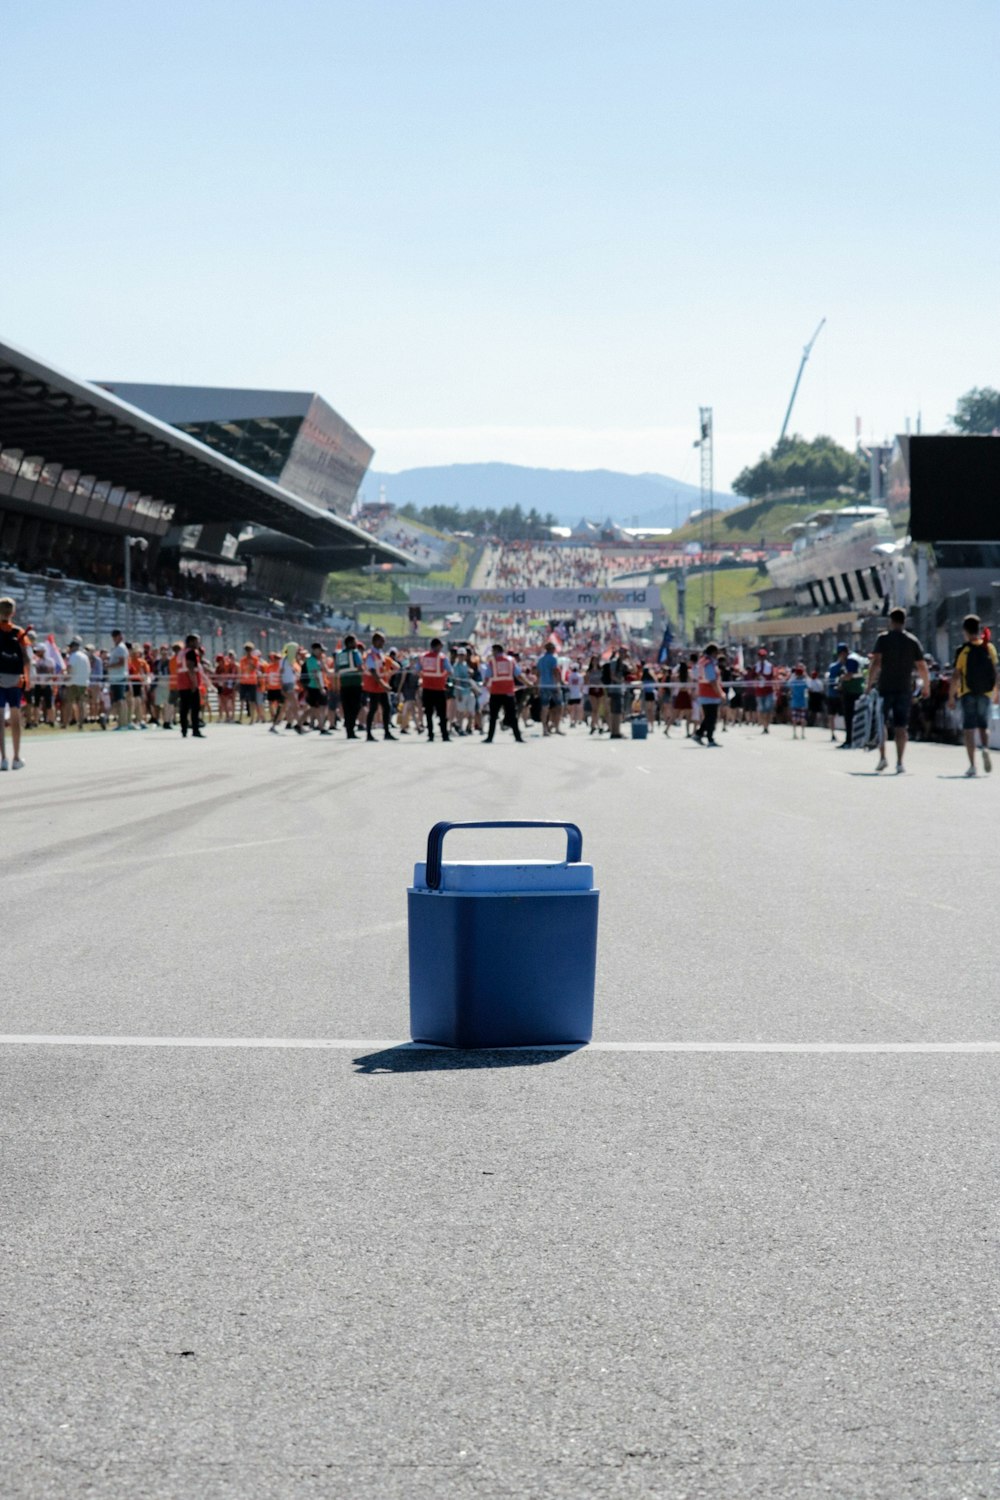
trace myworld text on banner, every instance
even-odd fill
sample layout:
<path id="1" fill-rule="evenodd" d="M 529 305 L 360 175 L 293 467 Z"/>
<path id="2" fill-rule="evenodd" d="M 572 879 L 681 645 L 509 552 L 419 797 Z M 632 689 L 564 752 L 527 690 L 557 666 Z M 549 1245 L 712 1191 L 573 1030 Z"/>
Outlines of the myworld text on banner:
<path id="1" fill-rule="evenodd" d="M 630 610 L 656 610 L 662 606 L 658 586 L 633 588 L 613 587 L 571 588 L 453 589 L 412 587 L 409 592 L 409 602 L 445 612 L 464 611 L 480 613 L 524 611 L 546 613 Z"/>

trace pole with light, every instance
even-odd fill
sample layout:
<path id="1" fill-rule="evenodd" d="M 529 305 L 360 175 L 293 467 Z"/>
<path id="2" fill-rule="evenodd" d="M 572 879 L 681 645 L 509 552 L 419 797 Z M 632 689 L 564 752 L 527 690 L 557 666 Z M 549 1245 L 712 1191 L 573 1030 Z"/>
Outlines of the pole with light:
<path id="1" fill-rule="evenodd" d="M 132 595 L 131 554 L 133 546 L 138 546 L 144 553 L 148 547 L 148 539 L 126 535 L 124 539 L 124 585 L 126 598 L 125 603 L 125 632 L 127 640 L 131 641 L 132 635 Z"/>
<path id="2" fill-rule="evenodd" d="M 700 490 L 701 498 L 700 531 L 703 567 L 707 567 L 709 601 L 707 605 L 707 623 L 710 636 L 714 633 L 716 609 L 715 600 L 714 553 L 715 532 L 714 525 L 714 452 L 713 409 L 709 407 L 699 407 L 699 439 L 692 445 L 700 449 Z M 706 564 L 705 532 L 707 518 L 709 550 L 712 555 L 711 561 Z"/>

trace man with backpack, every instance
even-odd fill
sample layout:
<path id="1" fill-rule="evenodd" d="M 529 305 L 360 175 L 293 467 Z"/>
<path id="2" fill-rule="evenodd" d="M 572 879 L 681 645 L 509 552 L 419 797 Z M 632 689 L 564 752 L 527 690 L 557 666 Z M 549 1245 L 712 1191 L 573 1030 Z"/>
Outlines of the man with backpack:
<path id="1" fill-rule="evenodd" d="M 990 774 L 992 768 L 989 747 L 990 704 L 998 702 L 997 651 L 982 628 L 980 618 L 973 614 L 963 620 L 964 641 L 957 651 L 949 691 L 949 707 L 954 707 L 957 698 L 961 703 L 965 747 L 969 761 L 966 777 L 976 777 L 976 736 L 978 731 L 981 747 L 984 773 Z"/>

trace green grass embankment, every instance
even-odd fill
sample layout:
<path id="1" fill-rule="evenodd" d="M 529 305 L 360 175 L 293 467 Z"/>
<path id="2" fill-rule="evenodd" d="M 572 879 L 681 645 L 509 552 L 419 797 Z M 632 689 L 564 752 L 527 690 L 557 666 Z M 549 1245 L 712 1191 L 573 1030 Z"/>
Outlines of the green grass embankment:
<path id="1" fill-rule="evenodd" d="M 742 567 L 689 574 L 687 584 L 686 616 L 689 626 L 707 623 L 707 607 L 713 597 L 716 608 L 716 622 L 720 625 L 727 616 L 749 612 L 757 608 L 756 593 L 751 591 L 767 586 L 767 578 L 755 567 Z M 664 609 L 672 621 L 678 620 L 677 585 L 673 580 L 660 585 Z"/>
<path id="2" fill-rule="evenodd" d="M 756 500 L 733 509 L 716 513 L 712 530 L 717 544 L 745 544 L 786 542 L 790 539 L 784 534 L 786 526 L 801 521 L 817 509 L 838 509 L 847 505 L 867 503 L 862 497 L 843 495 L 815 495 L 808 498 L 781 496 Z M 710 532 L 710 523 L 695 520 L 678 529 L 670 537 L 671 543 L 692 541 L 707 542 Z"/>

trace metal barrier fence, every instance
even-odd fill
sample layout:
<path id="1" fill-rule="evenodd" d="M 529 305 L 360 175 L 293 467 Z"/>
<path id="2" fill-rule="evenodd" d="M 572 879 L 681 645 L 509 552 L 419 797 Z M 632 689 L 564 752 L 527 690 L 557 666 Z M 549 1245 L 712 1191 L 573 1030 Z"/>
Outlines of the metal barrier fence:
<path id="1" fill-rule="evenodd" d="M 154 595 L 0 568 L 0 592 L 16 600 L 18 623 L 42 636 L 53 634 L 61 644 L 74 635 L 99 647 L 108 645 L 111 629 L 121 629 L 128 639 L 159 644 L 181 639 L 188 633 L 197 632 L 206 651 L 240 650 L 248 639 L 263 651 L 278 650 L 290 639 L 307 644 L 314 636 L 325 634 L 322 627 L 299 616 L 281 618 L 235 610 L 194 601 L 176 600 Z"/>
<path id="2" fill-rule="evenodd" d="M 190 632 L 199 633 L 206 654 L 232 650 L 239 654 L 248 639 L 264 653 L 282 648 L 290 639 L 308 646 L 315 638 L 327 643 L 344 632 L 298 616 L 275 617 L 192 601 L 186 601 L 41 575 L 0 567 L 0 594 L 11 596 L 16 602 L 18 623 L 42 636 L 52 634 L 63 645 L 74 635 L 101 648 L 110 645 L 110 630 L 119 628 L 128 640 L 159 645 L 181 639 Z M 407 631 L 386 631 L 391 644 L 409 652 L 426 647 L 430 631 L 420 635 Z"/>

